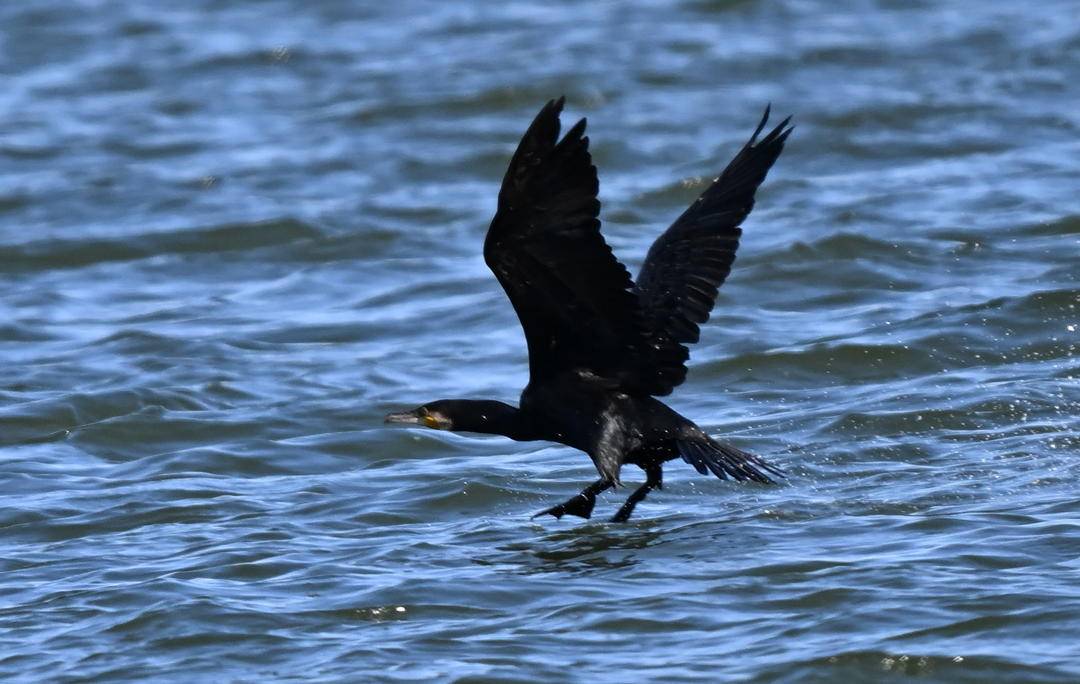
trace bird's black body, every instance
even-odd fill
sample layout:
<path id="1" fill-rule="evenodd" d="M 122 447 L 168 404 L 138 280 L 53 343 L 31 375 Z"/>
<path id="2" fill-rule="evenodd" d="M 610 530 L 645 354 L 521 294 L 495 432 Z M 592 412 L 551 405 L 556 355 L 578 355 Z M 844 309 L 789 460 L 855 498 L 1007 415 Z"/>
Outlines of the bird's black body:
<path id="1" fill-rule="evenodd" d="M 596 170 L 589 155 L 584 119 L 558 140 L 561 99 L 547 103 L 530 126 L 513 157 L 500 192 L 498 209 L 484 244 L 485 259 L 505 289 L 521 321 L 529 350 L 530 379 L 517 408 L 498 401 L 441 400 L 387 418 L 388 422 L 419 424 L 427 427 L 503 435 L 518 440 L 544 440 L 562 443 L 589 453 L 601 477 L 575 497 L 540 514 L 590 516 L 598 493 L 619 484 L 621 465 L 629 463 L 644 469 L 647 482 L 634 492 L 612 520 L 624 522 L 649 491 L 662 485 L 662 463 L 681 457 L 703 474 L 711 472 L 720 478 L 769 483 L 780 471 L 757 457 L 711 439 L 699 427 L 654 397 L 666 395 L 686 377 L 687 344 L 698 341 L 699 325 L 708 319 L 719 287 L 730 270 L 741 233 L 739 225 L 752 209 L 755 193 L 791 131 L 786 120 L 758 142 L 768 111 L 750 140 L 720 176 L 651 247 L 636 284 L 605 243 L 599 230 Z"/>

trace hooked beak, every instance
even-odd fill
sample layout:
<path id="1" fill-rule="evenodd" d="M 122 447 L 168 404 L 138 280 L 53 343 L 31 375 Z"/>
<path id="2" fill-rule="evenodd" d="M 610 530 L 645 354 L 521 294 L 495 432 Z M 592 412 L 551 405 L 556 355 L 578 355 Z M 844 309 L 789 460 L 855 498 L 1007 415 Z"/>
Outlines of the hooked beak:
<path id="1" fill-rule="evenodd" d="M 401 413 L 392 413 L 387 415 L 383 421 L 387 424 L 411 424 L 416 425 L 421 423 L 420 417 L 413 412 L 405 412 Z"/>

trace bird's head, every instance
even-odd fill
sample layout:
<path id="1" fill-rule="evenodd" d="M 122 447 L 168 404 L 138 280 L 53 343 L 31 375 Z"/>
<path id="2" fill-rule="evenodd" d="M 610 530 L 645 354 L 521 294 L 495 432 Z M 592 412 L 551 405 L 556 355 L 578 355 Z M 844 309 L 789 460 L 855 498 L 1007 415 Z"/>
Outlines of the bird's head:
<path id="1" fill-rule="evenodd" d="M 518 409 L 502 402 L 488 400 L 444 399 L 425 404 L 411 411 L 388 414 L 385 419 L 385 423 L 414 425 L 435 429 L 505 435 L 517 439 L 524 439 L 527 431 L 519 419 Z"/>
<path id="2" fill-rule="evenodd" d="M 389 424 L 401 424 L 416 425 L 433 429 L 448 430 L 453 429 L 452 408 L 447 400 L 439 400 L 422 405 L 410 411 L 388 414 L 383 421 Z"/>

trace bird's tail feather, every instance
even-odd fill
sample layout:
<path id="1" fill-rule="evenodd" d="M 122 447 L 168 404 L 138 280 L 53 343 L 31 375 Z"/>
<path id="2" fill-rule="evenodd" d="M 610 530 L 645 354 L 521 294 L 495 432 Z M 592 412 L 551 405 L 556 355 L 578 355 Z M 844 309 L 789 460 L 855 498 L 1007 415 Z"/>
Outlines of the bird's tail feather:
<path id="1" fill-rule="evenodd" d="M 776 483 L 770 475 L 783 478 L 784 471 L 751 454 L 730 445 L 722 444 L 708 438 L 708 442 L 679 440 L 677 444 L 681 458 L 703 474 L 711 472 L 722 480 L 733 479 L 737 481 L 752 481 L 762 483 Z"/>

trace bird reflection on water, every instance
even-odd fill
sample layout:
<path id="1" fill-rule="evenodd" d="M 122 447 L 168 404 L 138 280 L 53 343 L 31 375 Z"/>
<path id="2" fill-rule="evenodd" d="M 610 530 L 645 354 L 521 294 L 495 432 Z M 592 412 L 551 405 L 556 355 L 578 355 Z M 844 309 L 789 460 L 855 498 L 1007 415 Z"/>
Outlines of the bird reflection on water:
<path id="1" fill-rule="evenodd" d="M 600 524 L 590 525 L 585 528 L 588 534 L 582 534 L 582 528 L 554 531 L 531 540 L 509 544 L 500 547 L 500 551 L 512 553 L 516 572 L 525 575 L 552 573 L 588 574 L 600 570 L 614 570 L 631 568 L 642 561 L 638 552 L 661 542 L 666 530 L 656 522 L 645 521 L 632 527 L 612 527 Z"/>

